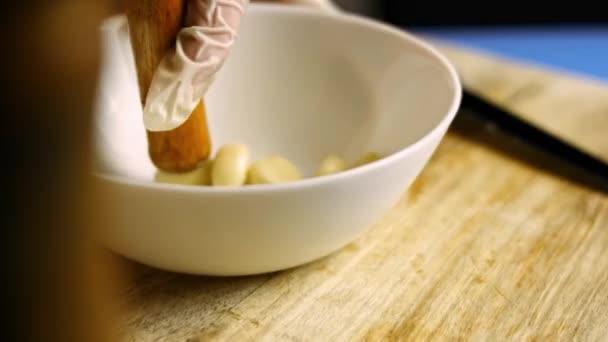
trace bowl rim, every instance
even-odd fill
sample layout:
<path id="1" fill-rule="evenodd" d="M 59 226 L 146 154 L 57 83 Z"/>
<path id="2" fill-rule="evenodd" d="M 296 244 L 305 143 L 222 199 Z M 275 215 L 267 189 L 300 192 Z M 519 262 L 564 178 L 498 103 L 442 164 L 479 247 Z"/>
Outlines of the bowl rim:
<path id="1" fill-rule="evenodd" d="M 113 175 L 99 171 L 92 170 L 91 174 L 98 179 L 127 186 L 164 191 L 172 191 L 202 193 L 251 193 L 285 191 L 322 185 L 340 181 L 387 167 L 399 160 L 413 153 L 429 143 L 439 135 L 443 134 L 443 130 L 448 128 L 458 111 L 462 100 L 462 83 L 455 68 L 447 58 L 428 42 L 407 31 L 359 14 L 344 12 L 327 12 L 301 5 L 287 5 L 264 3 L 250 3 L 246 13 L 250 12 L 273 13 L 280 15 L 305 16 L 323 17 L 361 26 L 395 36 L 404 41 L 410 43 L 413 47 L 424 51 L 435 59 L 446 71 L 452 84 L 454 93 L 449 108 L 437 125 L 431 129 L 415 142 L 404 147 L 393 153 L 373 162 L 337 173 L 318 177 L 311 177 L 292 182 L 272 184 L 260 184 L 234 187 L 230 186 L 201 186 L 160 183 L 136 179 L 118 175 Z M 107 23 L 125 15 L 117 15 L 107 19 L 101 24 L 101 28 L 107 28 Z"/>

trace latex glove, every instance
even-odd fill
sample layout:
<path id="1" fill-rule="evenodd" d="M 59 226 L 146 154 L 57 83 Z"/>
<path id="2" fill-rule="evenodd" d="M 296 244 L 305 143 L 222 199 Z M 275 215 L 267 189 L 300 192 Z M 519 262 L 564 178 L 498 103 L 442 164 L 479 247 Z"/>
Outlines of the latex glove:
<path id="1" fill-rule="evenodd" d="M 175 47 L 169 51 L 160 64 L 155 73 L 148 91 L 143 111 L 145 128 L 150 131 L 163 131 L 175 129 L 186 121 L 213 81 L 215 75 L 221 68 L 237 36 L 241 19 L 250 0 L 188 0 L 184 27 L 178 34 Z"/>
<path id="2" fill-rule="evenodd" d="M 179 32 L 175 48 L 169 51 L 159 66 L 154 76 L 147 94 L 144 110 L 144 127 L 150 131 L 163 131 L 175 129 L 186 121 L 213 81 L 215 75 L 221 68 L 237 36 L 241 19 L 250 0 L 187 0 L 187 11 L 185 21 L 185 28 Z M 336 10 L 335 6 L 331 0 L 270 0 L 279 3 L 309 5 L 326 10 Z"/>

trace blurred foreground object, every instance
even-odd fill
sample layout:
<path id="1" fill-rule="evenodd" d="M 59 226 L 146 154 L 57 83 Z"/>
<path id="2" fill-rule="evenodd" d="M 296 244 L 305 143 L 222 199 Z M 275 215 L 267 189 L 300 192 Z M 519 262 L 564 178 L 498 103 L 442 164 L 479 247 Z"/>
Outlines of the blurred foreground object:
<path id="1" fill-rule="evenodd" d="M 3 104 L 4 131 L 1 135 L 3 162 L 0 184 L 7 204 L 2 206 L 2 227 L 6 234 L 6 247 L 8 264 L 4 294 L 8 300 L 4 310 L 9 318 L 3 341 L 114 341 L 110 336 L 114 285 L 113 268 L 106 265 L 100 250 L 90 241 L 95 224 L 89 219 L 91 211 L 96 208 L 88 176 L 90 123 L 92 102 L 96 85 L 98 61 L 98 24 L 111 13 L 110 2 L 102 0 L 58 0 L 50 2 L 32 1 L 7 3 L 2 12 L 2 39 L 6 53 L 2 54 L 4 79 Z"/>

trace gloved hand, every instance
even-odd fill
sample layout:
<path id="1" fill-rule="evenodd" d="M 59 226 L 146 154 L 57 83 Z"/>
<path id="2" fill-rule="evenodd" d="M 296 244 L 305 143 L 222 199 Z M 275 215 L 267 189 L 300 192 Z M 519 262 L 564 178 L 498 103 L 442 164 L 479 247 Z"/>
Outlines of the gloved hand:
<path id="1" fill-rule="evenodd" d="M 157 69 L 152 80 L 144 106 L 144 125 L 147 130 L 154 131 L 164 131 L 176 128 L 186 121 L 213 81 L 215 75 L 223 64 L 236 38 L 241 19 L 249 0 L 188 0 L 184 27 L 178 34 L 176 44 L 166 55 Z"/>
<path id="2" fill-rule="evenodd" d="M 213 81 L 215 75 L 222 66 L 236 38 L 239 28 L 241 19 L 250 0 L 188 0 L 184 27 L 178 35 L 175 47 L 168 52 L 156 71 L 149 89 L 144 107 L 144 127 L 150 131 L 168 131 L 176 128 L 185 122 Z M 310 5 L 327 10 L 334 10 L 336 6 L 329 0 L 274 0 L 278 2 Z"/>

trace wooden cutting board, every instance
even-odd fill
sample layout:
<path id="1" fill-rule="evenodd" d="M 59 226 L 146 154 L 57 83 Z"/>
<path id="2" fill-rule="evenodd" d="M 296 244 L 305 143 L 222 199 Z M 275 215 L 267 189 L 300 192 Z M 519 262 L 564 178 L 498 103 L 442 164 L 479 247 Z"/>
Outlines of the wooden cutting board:
<path id="1" fill-rule="evenodd" d="M 163 272 L 139 265 L 125 264 L 131 276 L 130 288 L 126 291 L 122 333 L 126 341 L 415 341 L 425 340 L 594 341 L 608 340 L 608 196 L 578 181 L 587 176 L 521 142 L 491 130 L 462 111 L 430 163 L 394 209 L 353 243 L 324 259 L 292 270 L 250 277 L 216 278 L 186 276 Z M 499 103 L 519 110 L 521 115 L 543 125 L 600 156 L 608 157 L 608 86 L 508 63 L 493 57 L 442 46 L 443 50 L 457 66 L 466 85 Z"/>
<path id="2" fill-rule="evenodd" d="M 460 49 L 442 42 L 436 42 L 444 54 L 457 66 L 463 82 L 466 86 L 486 99 L 511 111 L 533 124 L 557 136 L 561 139 L 608 163 L 608 110 L 608 84 L 600 81 L 528 65 L 484 52 Z"/>

